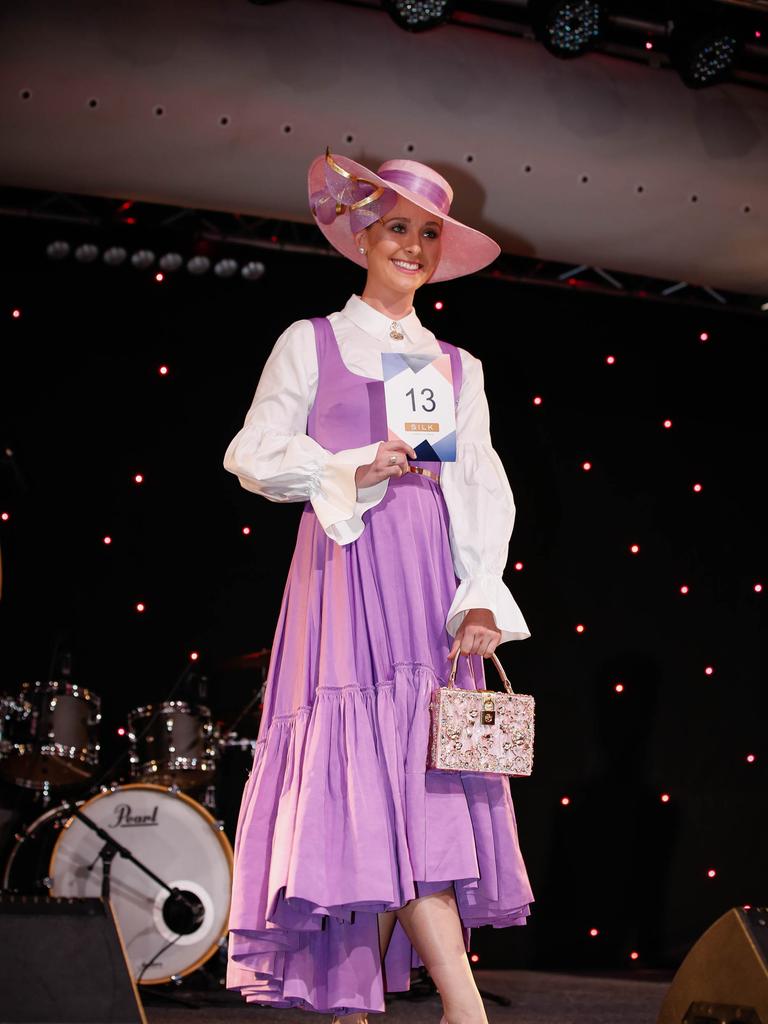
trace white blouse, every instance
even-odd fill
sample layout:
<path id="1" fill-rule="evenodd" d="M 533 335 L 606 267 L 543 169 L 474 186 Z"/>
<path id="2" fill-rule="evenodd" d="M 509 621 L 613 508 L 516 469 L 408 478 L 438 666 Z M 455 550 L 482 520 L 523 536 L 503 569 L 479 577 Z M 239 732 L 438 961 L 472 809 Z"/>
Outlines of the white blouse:
<path id="1" fill-rule="evenodd" d="M 275 502 L 310 501 L 324 532 L 341 546 L 354 542 L 365 529 L 364 513 L 382 501 L 392 477 L 366 488 L 356 488 L 355 470 L 373 461 L 380 442 L 332 453 L 306 434 L 308 415 L 316 395 L 318 374 L 313 324 L 306 319 L 293 322 L 278 338 L 266 362 L 243 426 L 227 447 L 223 467 L 237 476 L 244 488 Z M 460 347 L 462 382 L 456 414 L 457 461 L 442 464 L 441 481 L 450 522 L 449 537 L 455 572 L 460 582 L 446 618 L 447 631 L 454 637 L 467 609 L 490 608 L 502 641 L 525 639 L 531 635 L 519 607 L 502 579 L 516 512 L 510 484 L 490 437 L 489 413 L 481 361 Z M 438 355 L 442 353 L 434 334 L 421 324 L 414 309 L 398 322 L 405 337 L 401 342 L 389 337 L 391 319 L 354 294 L 342 310 L 329 314 L 343 362 L 351 373 L 382 380 L 381 351 L 402 351 Z"/>

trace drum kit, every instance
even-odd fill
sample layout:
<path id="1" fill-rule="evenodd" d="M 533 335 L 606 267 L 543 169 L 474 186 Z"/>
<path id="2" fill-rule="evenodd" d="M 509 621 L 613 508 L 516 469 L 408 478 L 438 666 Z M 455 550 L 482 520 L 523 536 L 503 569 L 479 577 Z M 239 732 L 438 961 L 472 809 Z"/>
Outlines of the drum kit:
<path id="1" fill-rule="evenodd" d="M 128 714 L 123 734 L 127 743 L 119 757 L 101 773 L 101 700 L 95 692 L 72 682 L 69 656 L 63 657 L 56 681 L 24 683 L 17 694 L 0 696 L 0 777 L 4 791 L 28 796 L 32 803 L 6 847 L 0 877 L 3 891 L 38 897 L 105 897 L 111 902 L 135 981 L 145 986 L 179 981 L 226 947 L 236 824 L 241 796 L 253 759 L 270 652 L 266 649 L 224 662 L 219 669 L 256 670 L 258 686 L 248 679 L 246 701 L 236 705 L 230 726 L 213 720 L 209 707 L 187 700 L 172 699 L 137 707 Z M 174 685 L 172 696 L 190 673 L 188 668 Z M 253 736 L 243 737 L 237 730 L 244 727 Z M 127 773 L 118 771 L 127 757 Z"/>

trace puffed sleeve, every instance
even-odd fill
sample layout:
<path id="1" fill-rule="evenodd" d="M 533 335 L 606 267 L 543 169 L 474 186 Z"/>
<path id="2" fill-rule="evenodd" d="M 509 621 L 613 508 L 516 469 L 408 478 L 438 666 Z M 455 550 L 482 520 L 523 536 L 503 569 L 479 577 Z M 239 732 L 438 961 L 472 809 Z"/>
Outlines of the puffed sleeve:
<path id="1" fill-rule="evenodd" d="M 229 444 L 224 457 L 223 467 L 237 477 L 244 488 L 275 502 L 310 501 L 326 534 L 342 546 L 354 541 L 364 530 L 363 513 L 383 500 L 388 479 L 358 492 L 355 482 L 356 467 L 373 462 L 379 442 L 331 453 L 306 433 L 308 416 L 317 388 L 317 357 L 312 323 L 308 320 L 299 320 L 290 325 L 278 338 L 264 366 L 253 400 L 242 427 Z"/>
<path id="2" fill-rule="evenodd" d="M 457 443 L 457 461 L 443 464 L 441 474 L 444 495 L 450 518 L 449 535 L 455 571 L 460 583 L 447 615 L 446 624 L 449 634 L 454 637 L 466 612 L 474 608 L 489 608 L 502 635 L 500 643 L 527 638 L 531 635 L 520 609 L 502 578 L 508 556 L 508 550 L 516 512 L 512 491 L 502 463 L 491 442 L 489 408 L 484 389 L 482 361 L 461 349 L 463 377 L 456 417 Z"/>

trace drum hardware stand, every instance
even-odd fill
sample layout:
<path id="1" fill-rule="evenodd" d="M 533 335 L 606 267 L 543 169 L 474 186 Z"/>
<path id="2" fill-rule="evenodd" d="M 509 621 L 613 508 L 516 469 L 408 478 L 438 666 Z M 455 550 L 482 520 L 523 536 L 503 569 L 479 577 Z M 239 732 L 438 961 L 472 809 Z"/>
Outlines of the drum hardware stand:
<path id="1" fill-rule="evenodd" d="M 40 800 L 44 810 L 48 810 L 50 804 L 52 799 L 51 786 L 50 781 L 43 781 L 41 789 L 37 791 L 40 795 Z"/>
<path id="2" fill-rule="evenodd" d="M 237 736 L 236 729 L 242 719 L 248 715 L 251 710 L 263 697 L 266 686 L 266 674 L 262 672 L 262 679 L 259 688 L 254 691 L 254 695 L 250 701 L 244 706 L 234 721 L 227 730 L 226 736 Z"/>

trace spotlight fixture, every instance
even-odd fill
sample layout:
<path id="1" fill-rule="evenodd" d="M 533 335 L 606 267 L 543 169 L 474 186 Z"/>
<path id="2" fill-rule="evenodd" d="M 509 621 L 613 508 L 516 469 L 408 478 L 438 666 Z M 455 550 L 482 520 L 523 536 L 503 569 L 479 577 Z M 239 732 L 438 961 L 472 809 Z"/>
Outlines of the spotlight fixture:
<path id="1" fill-rule="evenodd" d="M 218 261 L 214 264 L 213 271 L 216 276 L 222 278 L 231 278 L 238 272 L 238 265 L 235 259 L 225 258 Z"/>
<path id="2" fill-rule="evenodd" d="M 49 258 L 55 260 L 65 259 L 69 255 L 71 247 L 69 243 L 64 240 L 57 240 L 50 243 L 46 248 L 46 252 Z"/>
<path id="3" fill-rule="evenodd" d="M 605 10 L 600 0 L 528 0 L 527 10 L 535 36 L 551 54 L 559 58 L 566 59 L 581 56 L 593 47 L 602 36 L 605 28 Z"/>
<path id="4" fill-rule="evenodd" d="M 205 274 L 210 269 L 211 263 L 210 259 L 208 257 L 201 255 L 195 255 L 188 261 L 187 268 L 188 272 L 193 275 L 198 276 Z"/>
<path id="5" fill-rule="evenodd" d="M 134 253 L 130 258 L 131 265 L 135 268 L 141 270 L 149 268 L 154 262 L 156 257 L 153 251 L 146 249 L 141 249 Z"/>
<path id="6" fill-rule="evenodd" d="M 105 265 L 114 267 L 119 266 L 127 259 L 127 253 L 126 249 L 120 246 L 110 246 L 104 253 L 102 258 Z"/>
<path id="7" fill-rule="evenodd" d="M 245 280 L 254 281 L 259 279 L 265 274 L 265 265 L 259 261 L 250 261 L 241 269 L 241 275 Z"/>
<path id="8" fill-rule="evenodd" d="M 383 0 L 383 7 L 398 26 L 406 30 L 414 32 L 424 31 L 438 26 L 446 22 L 453 12 L 456 3 L 451 0 Z"/>
<path id="9" fill-rule="evenodd" d="M 676 19 L 670 37 L 670 59 L 685 85 L 693 89 L 702 88 L 728 80 L 746 44 L 746 31 L 733 19 L 698 17 L 687 16 Z"/>
<path id="10" fill-rule="evenodd" d="M 94 245 L 90 243 L 83 243 L 76 248 L 74 254 L 76 260 L 82 263 L 90 263 L 97 259 L 99 254 L 98 248 Z"/>
<path id="11" fill-rule="evenodd" d="M 183 265 L 183 259 L 180 253 L 174 252 L 165 253 L 159 260 L 158 263 L 160 269 L 165 272 L 172 272 L 177 270 Z"/>

